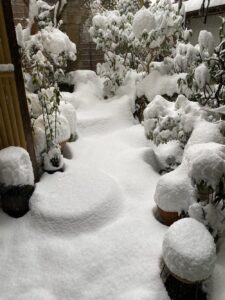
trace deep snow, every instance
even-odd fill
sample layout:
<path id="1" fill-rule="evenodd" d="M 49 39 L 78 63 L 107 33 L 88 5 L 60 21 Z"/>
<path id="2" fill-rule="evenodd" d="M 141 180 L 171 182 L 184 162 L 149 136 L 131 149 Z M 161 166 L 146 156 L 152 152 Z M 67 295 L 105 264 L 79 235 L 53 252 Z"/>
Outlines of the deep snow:
<path id="1" fill-rule="evenodd" d="M 80 90 L 69 97 L 72 104 L 76 107 L 78 122 L 78 131 L 79 139 L 75 142 L 68 145 L 67 153 L 72 159 L 66 159 L 66 168 L 65 173 L 51 175 L 45 174 L 37 186 L 32 203 L 39 192 L 45 194 L 40 202 L 47 201 L 44 205 L 31 204 L 31 212 L 19 219 L 12 219 L 0 211 L 0 299 L 5 300 L 17 299 L 22 300 L 91 300 L 169 300 L 168 296 L 160 277 L 160 264 L 162 249 L 162 243 L 167 227 L 161 224 L 154 218 L 153 211 L 155 204 L 153 198 L 157 182 L 160 177 L 157 171 L 157 160 L 152 149 L 150 142 L 145 139 L 143 126 L 135 124 L 131 111 L 131 105 L 128 96 L 112 99 L 106 101 L 92 95 L 87 84 L 88 97 L 83 83 L 83 94 Z M 213 293 L 210 300 L 224 300 L 225 252 L 220 251 L 214 275 Z M 98 218 L 87 221 L 86 214 L 82 214 L 84 208 L 89 212 L 96 207 L 97 196 L 104 203 L 110 200 L 102 197 L 99 179 L 103 178 L 105 196 L 110 195 L 110 199 L 116 202 L 97 211 L 97 215 L 107 214 L 107 219 L 103 216 L 103 221 L 98 224 Z M 57 221 L 60 216 L 65 217 L 66 210 L 66 217 L 74 211 L 79 225 L 75 229 L 67 218 L 63 225 L 63 231 L 59 230 Z M 91 199 L 91 191 L 93 195 L 93 202 L 90 207 L 85 204 L 81 206 L 79 201 L 86 195 Z M 54 226 L 46 228 L 46 211 Z M 87 191 L 79 190 L 78 185 L 88 183 Z M 37 207 L 43 212 L 42 218 L 38 218 Z M 56 178 L 55 185 L 44 184 Z M 55 199 L 48 199 L 48 193 L 53 194 Z M 75 198 L 71 197 L 71 190 L 75 190 Z M 115 185 L 113 192 L 107 186 Z M 51 202 L 52 210 L 48 206 L 47 200 Z M 225 245 L 221 243 L 221 249 L 225 249 Z M 82 175 L 78 180 L 79 171 Z M 96 176 L 92 176 L 96 169 Z M 63 205 L 64 201 L 69 207 Z M 109 214 L 112 209 L 116 209 Z"/>

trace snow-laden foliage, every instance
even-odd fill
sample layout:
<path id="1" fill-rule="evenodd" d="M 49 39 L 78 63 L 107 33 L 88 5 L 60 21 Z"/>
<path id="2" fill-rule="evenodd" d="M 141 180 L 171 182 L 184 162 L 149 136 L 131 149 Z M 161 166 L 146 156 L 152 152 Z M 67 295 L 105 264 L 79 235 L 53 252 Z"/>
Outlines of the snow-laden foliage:
<path id="1" fill-rule="evenodd" d="M 51 6 L 44 1 L 40 0 L 30 0 L 29 20 L 26 28 L 24 30 L 19 23 L 16 28 L 17 37 L 20 48 L 26 89 L 28 96 L 28 102 L 31 114 L 31 118 L 38 118 L 41 113 L 44 124 L 45 142 L 46 147 L 42 150 L 52 153 L 58 153 L 50 150 L 56 146 L 58 127 L 61 126 L 58 120 L 59 106 L 61 97 L 58 85 L 58 81 L 64 77 L 64 73 L 66 69 L 68 60 L 74 61 L 76 58 L 76 48 L 75 44 L 71 42 L 68 36 L 60 30 L 61 21 L 57 22 L 57 17 L 56 12 L 60 13 L 62 9 L 57 1 L 56 5 Z"/>
<path id="2" fill-rule="evenodd" d="M 206 113 L 200 110 L 200 106 L 196 103 L 191 102 L 187 98 L 182 95 L 178 95 L 176 102 L 171 102 L 162 97 L 158 95 L 153 100 L 147 107 L 144 112 L 144 123 L 145 133 L 148 138 L 154 141 L 155 144 L 166 143 L 171 140 L 178 140 L 184 145 L 186 144 L 193 130 L 196 123 L 200 120 L 205 118 Z"/>
<path id="3" fill-rule="evenodd" d="M 92 24 L 90 31 L 93 40 L 96 44 L 97 49 L 103 50 L 105 63 L 98 65 L 98 74 L 105 78 L 105 84 L 113 93 L 122 84 L 128 71 L 132 69 L 142 72 L 149 73 L 151 62 L 156 61 L 160 61 L 164 57 L 170 55 L 177 41 L 183 34 L 182 24 L 183 18 L 173 7 L 170 0 L 159 0 L 154 3 L 150 3 L 148 8 L 143 6 L 143 1 L 119 0 L 115 3 L 114 10 L 102 10 L 93 17 Z"/>
<path id="4" fill-rule="evenodd" d="M 217 143 L 207 143 L 203 144 L 196 144 L 189 147 L 185 152 L 185 158 L 188 162 L 189 170 L 189 175 L 192 179 L 195 185 L 200 186 L 207 186 L 215 190 L 219 183 L 221 179 L 225 174 L 225 146 Z"/>
<path id="5" fill-rule="evenodd" d="M 217 107 L 225 104 L 224 100 L 225 98 L 225 57 L 224 53 L 225 45 L 225 18 L 222 18 L 222 25 L 220 29 L 220 34 L 221 42 L 216 47 L 212 33 L 205 30 L 200 31 L 198 40 L 198 44 L 194 46 L 190 44 L 178 44 L 175 57 L 174 58 L 174 66 L 175 72 L 187 72 L 186 80 L 181 79 L 179 83 L 182 93 L 186 94 L 190 100 L 197 101 L 202 105 L 207 105 L 211 107 Z"/>

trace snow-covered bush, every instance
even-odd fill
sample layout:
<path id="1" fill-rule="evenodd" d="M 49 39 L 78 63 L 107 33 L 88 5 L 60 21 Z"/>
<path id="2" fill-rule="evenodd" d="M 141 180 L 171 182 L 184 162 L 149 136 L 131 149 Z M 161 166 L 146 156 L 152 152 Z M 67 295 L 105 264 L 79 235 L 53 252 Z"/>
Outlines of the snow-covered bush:
<path id="1" fill-rule="evenodd" d="M 113 10 L 104 10 L 94 16 L 90 30 L 91 37 L 96 44 L 97 49 L 102 50 L 105 56 L 105 63 L 98 66 L 98 73 L 105 78 L 105 85 L 110 88 L 112 92 L 115 92 L 119 85 L 123 83 L 128 70 L 133 69 L 139 72 L 145 72 L 149 74 L 151 62 L 156 61 L 160 61 L 164 57 L 170 55 L 177 41 L 182 36 L 182 17 L 173 7 L 170 0 L 159 0 L 154 3 L 150 3 L 148 8 L 139 4 L 143 1 L 118 0 Z"/>
<path id="2" fill-rule="evenodd" d="M 187 72 L 186 79 L 180 79 L 179 84 L 182 92 L 186 94 L 190 100 L 197 101 L 202 105 L 207 105 L 211 107 L 217 107 L 225 104 L 224 100 L 225 98 L 225 73 L 224 69 L 225 59 L 224 51 L 225 45 L 225 37 L 224 33 L 225 23 L 225 18 L 222 18 L 222 25 L 220 29 L 220 35 L 221 41 L 216 47 L 212 33 L 205 30 L 200 31 L 198 40 L 198 44 L 194 47 L 190 44 L 179 44 L 177 47 L 176 55 L 174 59 L 174 66 L 176 71 L 180 71 Z"/>
<path id="3" fill-rule="evenodd" d="M 189 215 L 206 225 L 216 239 L 225 229 L 225 212 L 224 187 L 225 165 L 225 146 L 217 143 L 206 143 L 204 144 L 195 144 L 191 146 L 185 151 L 184 158 L 187 163 L 188 163 L 189 175 L 194 185 L 199 196 L 204 196 L 203 199 L 198 199 L 200 203 L 192 205 L 189 209 Z M 213 197 L 207 197 L 209 193 Z"/>
<path id="4" fill-rule="evenodd" d="M 200 106 L 196 103 L 191 102 L 187 98 L 182 95 L 178 95 L 176 102 L 171 102 L 162 97 L 158 95 L 153 100 L 147 107 L 144 112 L 144 123 L 145 133 L 148 138 L 154 141 L 155 144 L 166 143 L 171 140 L 178 140 L 184 145 L 186 144 L 193 130 L 195 125 L 199 120 L 204 119 L 206 113 L 200 110 Z"/>
<path id="5" fill-rule="evenodd" d="M 31 118 L 38 118 L 42 113 L 42 119 L 44 124 L 45 140 L 44 145 L 47 146 L 43 150 L 47 152 L 52 151 L 55 146 L 58 150 L 57 141 L 57 137 L 58 129 L 61 125 L 58 119 L 60 101 L 61 97 L 58 85 L 58 81 L 65 76 L 65 72 L 68 60 L 76 60 L 76 48 L 75 44 L 71 42 L 68 36 L 60 30 L 61 21 L 58 22 L 57 15 L 62 10 L 63 2 L 60 7 L 58 2 L 52 6 L 41 0 L 31 0 L 28 24 L 24 30 L 19 23 L 16 28 L 18 43 L 20 46 L 25 83 L 28 99 L 28 105 L 30 109 Z M 62 158 L 59 155 L 59 160 Z"/>
<path id="6" fill-rule="evenodd" d="M 188 163 L 189 169 L 189 175 L 192 179 L 194 184 L 200 187 L 205 186 L 210 187 L 215 192 L 221 180 L 225 174 L 225 146 L 217 143 L 205 143 L 203 144 L 196 144 L 189 147 L 185 152 L 185 159 Z"/>

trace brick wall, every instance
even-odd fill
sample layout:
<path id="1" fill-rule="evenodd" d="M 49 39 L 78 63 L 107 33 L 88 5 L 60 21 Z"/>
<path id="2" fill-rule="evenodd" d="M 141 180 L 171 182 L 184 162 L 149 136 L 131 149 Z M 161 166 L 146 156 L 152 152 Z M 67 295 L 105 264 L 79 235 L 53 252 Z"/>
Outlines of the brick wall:
<path id="1" fill-rule="evenodd" d="M 13 12 L 14 20 L 15 25 L 19 23 L 23 23 L 21 24 L 26 25 L 26 19 L 28 16 L 28 6 L 24 3 L 28 3 L 28 2 L 21 0 L 11 0 Z"/>
<path id="2" fill-rule="evenodd" d="M 64 22 L 63 26 L 65 31 L 73 42 L 75 42 L 77 46 L 77 60 L 75 64 L 71 65 L 71 69 L 75 67 L 77 69 L 85 69 L 96 70 L 96 64 L 103 61 L 103 55 L 98 51 L 96 51 L 95 46 L 91 41 L 88 31 L 88 26 L 91 24 L 88 21 L 90 12 L 84 6 L 82 0 L 68 0 L 67 5 L 62 16 L 63 22 Z"/>

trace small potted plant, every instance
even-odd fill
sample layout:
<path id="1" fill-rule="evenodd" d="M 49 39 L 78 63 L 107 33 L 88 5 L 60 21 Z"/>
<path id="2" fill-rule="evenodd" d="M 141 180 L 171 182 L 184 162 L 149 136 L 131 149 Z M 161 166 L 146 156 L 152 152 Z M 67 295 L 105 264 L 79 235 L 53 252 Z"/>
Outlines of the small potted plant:
<path id="1" fill-rule="evenodd" d="M 63 171 L 63 165 L 64 167 L 63 159 L 63 155 L 62 157 L 60 146 L 56 145 L 56 146 L 51 147 L 47 153 L 46 151 L 43 155 L 43 169 L 50 174 L 51 174 L 57 171 Z"/>
<path id="2" fill-rule="evenodd" d="M 225 146 L 217 143 L 205 143 L 203 144 L 198 144 L 190 146 L 186 152 L 186 157 L 188 164 L 188 172 L 194 186 L 196 190 L 196 196 L 198 201 L 209 203 L 209 202 L 213 201 L 214 194 L 216 191 L 225 173 Z"/>

